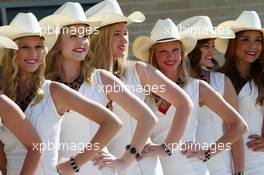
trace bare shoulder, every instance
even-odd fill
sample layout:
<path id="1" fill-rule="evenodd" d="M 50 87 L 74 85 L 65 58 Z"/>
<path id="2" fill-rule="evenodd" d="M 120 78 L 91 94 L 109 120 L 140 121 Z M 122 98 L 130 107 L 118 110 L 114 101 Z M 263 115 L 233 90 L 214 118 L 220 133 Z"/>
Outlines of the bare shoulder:
<path id="1" fill-rule="evenodd" d="M 234 88 L 233 84 L 228 76 L 225 75 L 225 80 L 224 78 L 225 85 L 225 89 L 230 88 Z"/>

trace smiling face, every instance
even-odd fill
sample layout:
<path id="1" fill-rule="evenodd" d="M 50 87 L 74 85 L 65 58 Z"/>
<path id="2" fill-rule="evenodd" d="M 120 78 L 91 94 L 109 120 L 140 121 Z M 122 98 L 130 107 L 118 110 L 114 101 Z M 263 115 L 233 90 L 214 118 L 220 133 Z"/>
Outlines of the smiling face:
<path id="1" fill-rule="evenodd" d="M 214 56 L 215 40 L 213 39 L 211 39 L 209 40 L 200 47 L 201 54 L 200 65 L 201 66 L 207 67 L 210 68 L 214 67 L 214 61 L 213 63 Z"/>
<path id="2" fill-rule="evenodd" d="M 263 36 L 261 32 L 251 30 L 253 31 L 246 31 L 239 33 L 239 35 L 237 37 L 236 44 L 236 48 L 235 52 L 236 56 L 238 59 L 238 61 L 251 64 L 252 63 L 256 61 L 259 57 L 263 48 Z"/>
<path id="3" fill-rule="evenodd" d="M 127 53 L 128 43 L 128 33 L 126 25 L 126 23 L 118 23 L 114 25 L 114 30 L 112 38 L 112 50 L 113 56 L 114 58 L 126 56 L 124 55 Z"/>
<path id="4" fill-rule="evenodd" d="M 41 37 L 37 36 L 26 36 L 28 37 L 23 37 L 18 39 L 17 41 L 19 49 L 18 48 L 17 55 L 17 61 L 19 68 L 19 73 L 22 74 L 26 74 L 35 72 L 38 68 L 42 61 L 44 55 L 44 51 L 43 40 Z"/>
<path id="5" fill-rule="evenodd" d="M 74 61 L 80 61 L 84 60 L 88 52 L 89 36 L 86 29 L 87 29 L 88 26 L 81 24 L 79 25 L 72 25 L 65 28 L 64 29 L 66 30 L 63 30 L 61 46 L 61 55 L 63 59 L 66 59 Z"/>
<path id="6" fill-rule="evenodd" d="M 175 72 L 175 69 L 176 71 L 178 67 L 181 62 L 181 56 L 182 52 L 181 49 L 181 45 L 182 45 L 180 41 L 168 41 L 170 42 L 159 43 L 156 45 L 155 50 L 154 52 L 157 64 L 162 73 L 171 72 Z"/>

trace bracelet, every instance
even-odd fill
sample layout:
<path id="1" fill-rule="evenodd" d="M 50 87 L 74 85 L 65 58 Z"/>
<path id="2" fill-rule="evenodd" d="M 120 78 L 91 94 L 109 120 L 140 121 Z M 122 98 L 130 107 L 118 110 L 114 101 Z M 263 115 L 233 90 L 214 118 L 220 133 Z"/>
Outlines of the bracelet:
<path id="1" fill-rule="evenodd" d="M 205 158 L 203 161 L 204 162 L 208 161 L 211 157 L 211 154 L 209 148 L 208 150 L 204 150 Z"/>
<path id="2" fill-rule="evenodd" d="M 243 175 L 245 173 L 241 172 L 235 172 L 234 175 Z"/>
<path id="3" fill-rule="evenodd" d="M 162 150 L 164 150 L 168 155 L 169 156 L 173 155 L 172 154 L 171 149 L 164 143 L 163 142 L 160 146 Z"/>
<path id="4" fill-rule="evenodd" d="M 72 167 L 74 171 L 75 172 L 79 172 L 79 167 L 77 165 L 75 158 L 72 156 L 70 159 L 70 164 Z"/>
<path id="5" fill-rule="evenodd" d="M 140 155 L 137 151 L 135 147 L 133 147 L 129 144 L 130 145 L 126 145 L 126 149 L 127 151 L 130 150 L 130 154 L 135 154 L 135 157 L 136 159 L 140 157 Z"/>

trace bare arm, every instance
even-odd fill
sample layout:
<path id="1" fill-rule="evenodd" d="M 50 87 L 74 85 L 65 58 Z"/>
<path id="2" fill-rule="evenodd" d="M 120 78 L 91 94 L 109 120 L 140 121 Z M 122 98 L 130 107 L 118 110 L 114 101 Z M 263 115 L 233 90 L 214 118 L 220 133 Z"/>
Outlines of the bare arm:
<path id="1" fill-rule="evenodd" d="M 244 172 L 244 148 L 243 137 L 240 137 L 237 141 L 232 144 L 232 157 L 234 165 L 234 171 L 237 172 Z M 234 87 L 230 79 L 226 76 L 225 77 L 225 82 L 224 99 L 236 110 L 238 110 L 238 98 Z"/>
<path id="2" fill-rule="evenodd" d="M 108 97 L 112 100 L 118 104 L 124 109 L 133 117 L 134 117 L 137 122 L 137 126 L 134 133 L 131 143 L 126 144 L 130 144 L 137 149 L 138 153 L 142 149 L 150 135 L 152 130 L 154 127 L 157 120 L 154 114 L 144 102 L 129 91 L 121 81 L 112 74 L 110 72 L 103 70 L 101 70 L 101 77 L 104 87 L 112 87 L 111 89 L 115 86 L 116 86 L 120 87 L 121 91 L 117 91 L 111 90 L 111 91 L 107 91 L 107 88 L 105 88 L 105 91 Z M 123 160 L 125 160 L 127 165 L 130 164 L 134 159 L 135 161 L 135 156 L 130 154 L 127 150 L 125 152 L 122 157 Z"/>
<path id="3" fill-rule="evenodd" d="M 33 145 L 40 145 L 41 141 L 33 127 L 25 117 L 23 113 L 17 105 L 12 101 L 5 96 L 1 94 L 0 101 L 0 115 L 4 124 L 20 141 L 28 151 L 25 159 L 24 162 L 20 175 L 31 175 L 35 174 L 41 157 L 41 153 L 40 150 L 35 149 Z"/>
<path id="4" fill-rule="evenodd" d="M 63 114 L 69 109 L 73 110 L 77 112 L 100 125 L 100 126 L 97 132 L 90 142 L 92 145 L 99 144 L 99 149 L 85 150 L 77 155 L 75 157 L 77 164 L 80 167 L 89 160 L 105 146 L 112 138 L 118 131 L 122 125 L 120 120 L 110 111 L 103 106 L 90 100 L 89 100 L 74 90 L 62 84 L 56 82 L 52 82 L 51 87 L 50 87 L 53 100 L 59 114 Z M 62 165 L 62 167 L 66 167 L 67 171 L 72 169 L 68 161 Z"/>
<path id="5" fill-rule="evenodd" d="M 174 143 L 178 142 L 183 134 L 187 124 L 188 118 L 191 112 L 193 105 L 192 101 L 191 100 L 187 94 L 177 84 L 170 80 L 158 70 L 156 69 L 152 66 L 141 62 L 137 62 L 137 65 L 136 65 L 142 85 L 147 85 L 151 87 L 159 86 L 159 90 L 154 91 L 154 87 L 152 92 L 156 94 L 164 99 L 171 104 L 177 109 L 169 132 L 167 136 L 163 142 L 167 144 Z"/>
<path id="6" fill-rule="evenodd" d="M 0 140 L 0 173 L 1 171 L 3 175 L 6 175 L 7 171 L 6 166 L 7 162 L 5 153 L 4 152 L 4 145 Z"/>
<path id="7" fill-rule="evenodd" d="M 245 133 L 247 129 L 247 126 L 245 122 L 238 112 L 229 104 L 205 82 L 200 80 L 200 89 L 199 93 L 200 97 L 200 106 L 205 105 L 209 107 L 209 108 L 220 116 L 227 125 L 227 129 L 223 136 L 219 139 L 216 142 L 216 148 L 213 148 L 215 149 L 210 151 L 212 156 L 222 151 L 227 148 L 241 137 L 243 133 Z"/>

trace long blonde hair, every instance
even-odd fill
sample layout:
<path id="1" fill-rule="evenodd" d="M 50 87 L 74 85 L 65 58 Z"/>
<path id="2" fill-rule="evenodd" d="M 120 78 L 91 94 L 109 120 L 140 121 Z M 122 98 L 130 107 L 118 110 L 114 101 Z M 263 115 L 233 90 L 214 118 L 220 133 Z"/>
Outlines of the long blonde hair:
<path id="1" fill-rule="evenodd" d="M 10 49 L 5 49 L 5 54 L 3 58 L 1 63 L 2 65 L 2 74 L 3 76 L 0 84 L 1 88 L 1 91 L 7 96 L 15 102 L 17 102 L 18 98 L 19 78 L 18 73 L 19 75 L 19 67 L 17 61 L 17 51 Z M 41 57 L 41 62 L 39 66 L 35 72 L 33 73 L 31 78 L 29 82 L 25 82 L 32 91 L 34 93 L 35 97 L 33 102 L 32 105 L 37 104 L 44 96 L 44 92 L 42 88 L 45 78 L 44 80 L 45 61 L 46 52 L 44 48 L 44 53 L 42 59 Z M 18 43 L 18 39 L 16 42 Z"/>
<path id="2" fill-rule="evenodd" d="M 114 30 L 114 25 L 116 24 L 112 24 L 100 28 L 98 33 L 92 34 L 90 41 L 91 49 L 93 56 L 90 63 L 92 66 L 98 69 L 104 69 L 110 71 L 119 78 L 122 79 L 124 76 L 126 72 L 126 64 L 127 52 L 124 57 L 117 58 L 113 59 L 112 46 L 112 41 Z"/>
<path id="3" fill-rule="evenodd" d="M 51 49 L 47 55 L 46 60 L 46 64 L 47 64 L 45 72 L 45 76 L 47 79 L 54 80 L 58 77 L 58 74 L 61 68 L 62 59 L 61 52 L 62 32 L 64 28 L 62 28 L 57 40 L 53 48 Z M 93 72 L 94 72 L 94 68 L 92 67 L 90 63 L 92 55 L 93 55 L 91 52 L 89 46 L 88 48 L 88 53 L 83 61 L 81 61 L 81 69 L 82 75 L 84 79 L 88 84 L 92 83 L 92 81 L 91 77 Z"/>
<path id="4" fill-rule="evenodd" d="M 190 76 L 190 62 L 185 55 L 183 51 L 183 47 L 181 45 L 181 63 L 179 64 L 178 71 L 178 78 L 180 82 L 180 86 L 183 87 L 188 83 Z M 154 44 L 150 49 L 149 54 L 150 52 L 150 58 L 148 59 L 148 63 L 158 69 L 160 69 L 157 62 L 155 54 L 155 50 L 157 46 L 157 44 Z"/>

